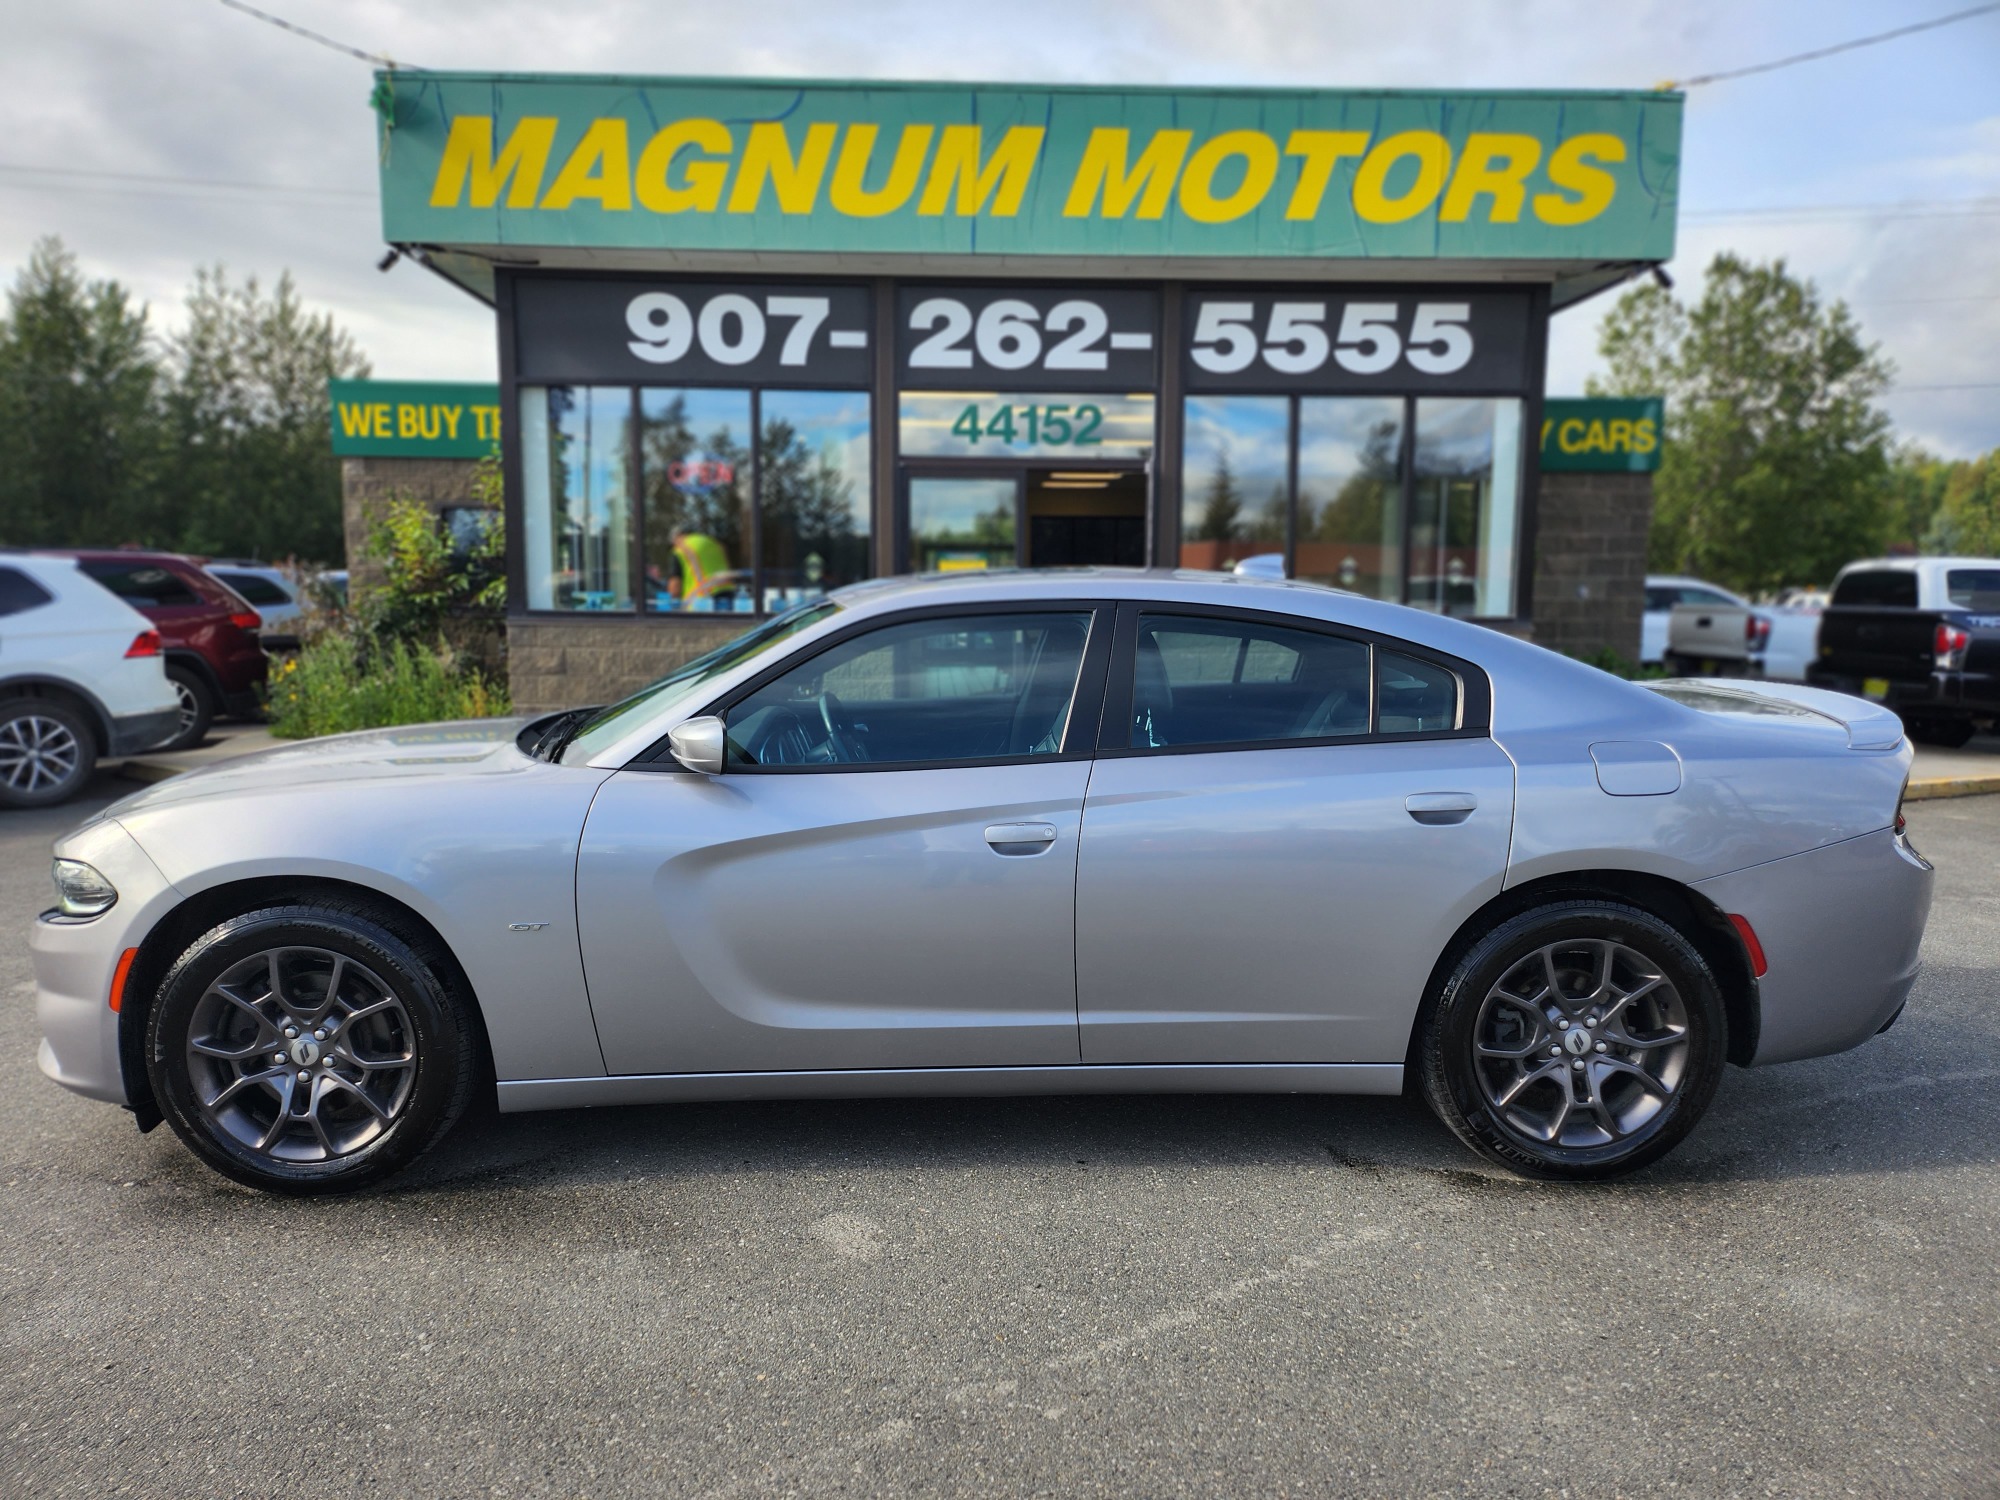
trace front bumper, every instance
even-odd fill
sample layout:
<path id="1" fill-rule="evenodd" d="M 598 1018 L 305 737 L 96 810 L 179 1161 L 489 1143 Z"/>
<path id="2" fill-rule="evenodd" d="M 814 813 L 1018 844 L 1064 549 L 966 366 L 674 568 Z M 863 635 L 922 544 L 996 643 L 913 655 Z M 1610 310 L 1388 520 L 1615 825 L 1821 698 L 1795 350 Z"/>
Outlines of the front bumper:
<path id="1" fill-rule="evenodd" d="M 1903 837 L 1886 829 L 1695 884 L 1723 912 L 1744 916 L 1757 934 L 1769 965 L 1759 982 L 1760 1030 L 1754 1065 L 1790 1061 L 1845 1051 L 1876 1035 L 1906 1002 L 1920 967 L 1919 951 L 1932 897 L 1934 870 Z"/>
<path id="2" fill-rule="evenodd" d="M 1979 717 L 2000 716 L 2000 676 L 1984 672 L 1934 671 L 1926 680 L 1887 679 L 1887 694 L 1877 700 L 1900 713 L 1939 714 L 1950 717 Z M 1810 685 L 1866 698 L 1866 679 L 1814 668 L 1808 669 L 1807 678 Z"/>
<path id="3" fill-rule="evenodd" d="M 179 710 L 177 705 L 156 711 L 112 717 L 108 758 L 117 759 L 144 753 L 171 738 L 179 729 Z"/>
<path id="4" fill-rule="evenodd" d="M 124 950 L 137 946 L 181 896 L 117 821 L 102 817 L 56 843 L 58 856 L 85 860 L 104 874 L 119 892 L 118 902 L 106 913 L 90 920 L 67 919 L 46 911 L 34 923 L 29 942 L 36 978 L 37 1012 L 44 1038 L 37 1057 L 43 1072 L 54 1081 L 87 1097 L 122 1104 L 129 1102 L 120 1049 L 120 1016 L 109 1005 L 113 977 Z"/>

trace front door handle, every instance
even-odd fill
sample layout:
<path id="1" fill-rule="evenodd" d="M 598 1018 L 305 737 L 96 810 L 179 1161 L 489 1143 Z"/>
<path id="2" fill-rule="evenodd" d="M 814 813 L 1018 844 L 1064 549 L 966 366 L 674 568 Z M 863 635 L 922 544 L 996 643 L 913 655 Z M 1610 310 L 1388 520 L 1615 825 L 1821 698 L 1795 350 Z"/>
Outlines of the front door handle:
<path id="1" fill-rule="evenodd" d="M 984 831 L 984 839 L 996 852 L 1005 855 L 1030 855 L 1043 852 L 1057 839 L 1057 828 L 1047 823 L 1025 822 L 990 825 Z"/>
<path id="2" fill-rule="evenodd" d="M 1405 800 L 1406 809 L 1415 821 L 1428 825 L 1440 825 L 1461 823 L 1477 808 L 1477 797 L 1469 792 L 1431 792 L 1408 795 Z"/>

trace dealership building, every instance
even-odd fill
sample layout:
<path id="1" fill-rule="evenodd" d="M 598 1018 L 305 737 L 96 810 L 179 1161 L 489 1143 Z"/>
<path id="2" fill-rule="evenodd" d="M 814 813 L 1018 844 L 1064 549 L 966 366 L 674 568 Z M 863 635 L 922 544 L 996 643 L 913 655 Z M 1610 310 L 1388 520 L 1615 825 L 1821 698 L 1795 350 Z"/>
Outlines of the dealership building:
<path id="1" fill-rule="evenodd" d="M 1107 564 L 1267 570 L 1474 619 L 1563 648 L 1635 655 L 1658 403 L 1544 403 L 1549 317 L 1659 264 L 1673 253 L 1682 98 L 1676 93 L 1166 89 L 392 72 L 376 92 L 385 239 L 494 309 L 499 360 L 496 422 L 508 513 L 510 669 L 517 703 L 530 709 L 613 697 L 771 614 L 846 583 L 892 572 Z M 350 495 L 382 490 L 382 465 L 423 464 L 420 427 L 345 448 Z M 438 462 L 466 463 L 461 435 L 437 419 Z"/>

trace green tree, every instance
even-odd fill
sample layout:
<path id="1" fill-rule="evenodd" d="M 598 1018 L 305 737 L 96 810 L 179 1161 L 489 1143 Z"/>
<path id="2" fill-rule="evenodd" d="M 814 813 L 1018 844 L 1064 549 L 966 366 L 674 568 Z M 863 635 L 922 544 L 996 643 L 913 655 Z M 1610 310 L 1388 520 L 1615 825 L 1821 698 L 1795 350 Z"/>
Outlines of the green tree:
<path id="1" fill-rule="evenodd" d="M 1898 447 L 1893 454 L 1884 487 L 1885 547 L 1921 548 L 1928 533 L 1937 522 L 1951 478 L 1960 465 L 1941 459 L 1911 442 Z"/>
<path id="2" fill-rule="evenodd" d="M 1789 273 L 1783 260 L 1757 264 L 1725 252 L 1711 262 L 1700 300 L 1690 309 L 1657 285 L 1644 284 L 1625 294 L 1607 317 L 1599 341 L 1610 375 L 1589 385 L 1595 395 L 1666 395 L 1668 434 L 1656 485 L 1650 561 L 1659 570 L 1697 574 L 1748 591 L 1827 581 L 1844 562 L 1879 551 L 1888 538 L 1889 420 L 1877 404 L 1891 379 L 1891 367 L 1862 333 L 1843 302 L 1824 305 L 1814 284 Z"/>
<path id="3" fill-rule="evenodd" d="M 363 377 L 371 372 L 355 343 L 328 315 L 307 312 L 287 271 L 266 296 L 254 276 L 235 284 L 219 266 L 198 271 L 186 301 L 187 324 L 167 342 L 172 375 L 164 404 L 174 463 L 166 486 L 175 519 L 174 544 L 195 552 L 332 559 L 343 555 L 339 466 L 329 449 L 328 380 Z"/>
<path id="4" fill-rule="evenodd" d="M 1242 498 L 1233 478 L 1226 449 L 1219 452 L 1206 490 L 1204 509 L 1196 528 L 1193 540 L 1225 542 L 1237 537 L 1243 507 Z"/>
<path id="5" fill-rule="evenodd" d="M 1925 550 L 1948 554 L 2000 557 L 2000 448 L 1977 459 L 1950 465 L 1941 501 L 1925 542 Z"/>
<path id="6" fill-rule="evenodd" d="M 147 333 L 146 313 L 115 280 L 85 281 L 72 254 L 54 237 L 39 241 L 8 295 L 6 315 L 0 322 L 0 542 L 30 545 L 110 544 L 152 540 L 158 513 L 155 483 L 160 468 L 161 437 L 156 400 L 159 377 L 156 351 Z"/>

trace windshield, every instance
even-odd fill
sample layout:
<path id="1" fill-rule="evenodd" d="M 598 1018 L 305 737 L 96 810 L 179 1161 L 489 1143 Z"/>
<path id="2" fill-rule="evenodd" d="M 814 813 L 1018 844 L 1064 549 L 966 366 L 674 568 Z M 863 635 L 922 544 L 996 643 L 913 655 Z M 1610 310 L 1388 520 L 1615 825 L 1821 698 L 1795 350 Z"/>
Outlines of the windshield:
<path id="1" fill-rule="evenodd" d="M 800 606 L 688 663 L 622 701 L 597 712 L 569 739 L 559 759 L 565 764 L 581 764 L 614 743 L 654 715 L 699 691 L 704 685 L 787 638 L 829 617 L 841 607 L 829 599 Z"/>

